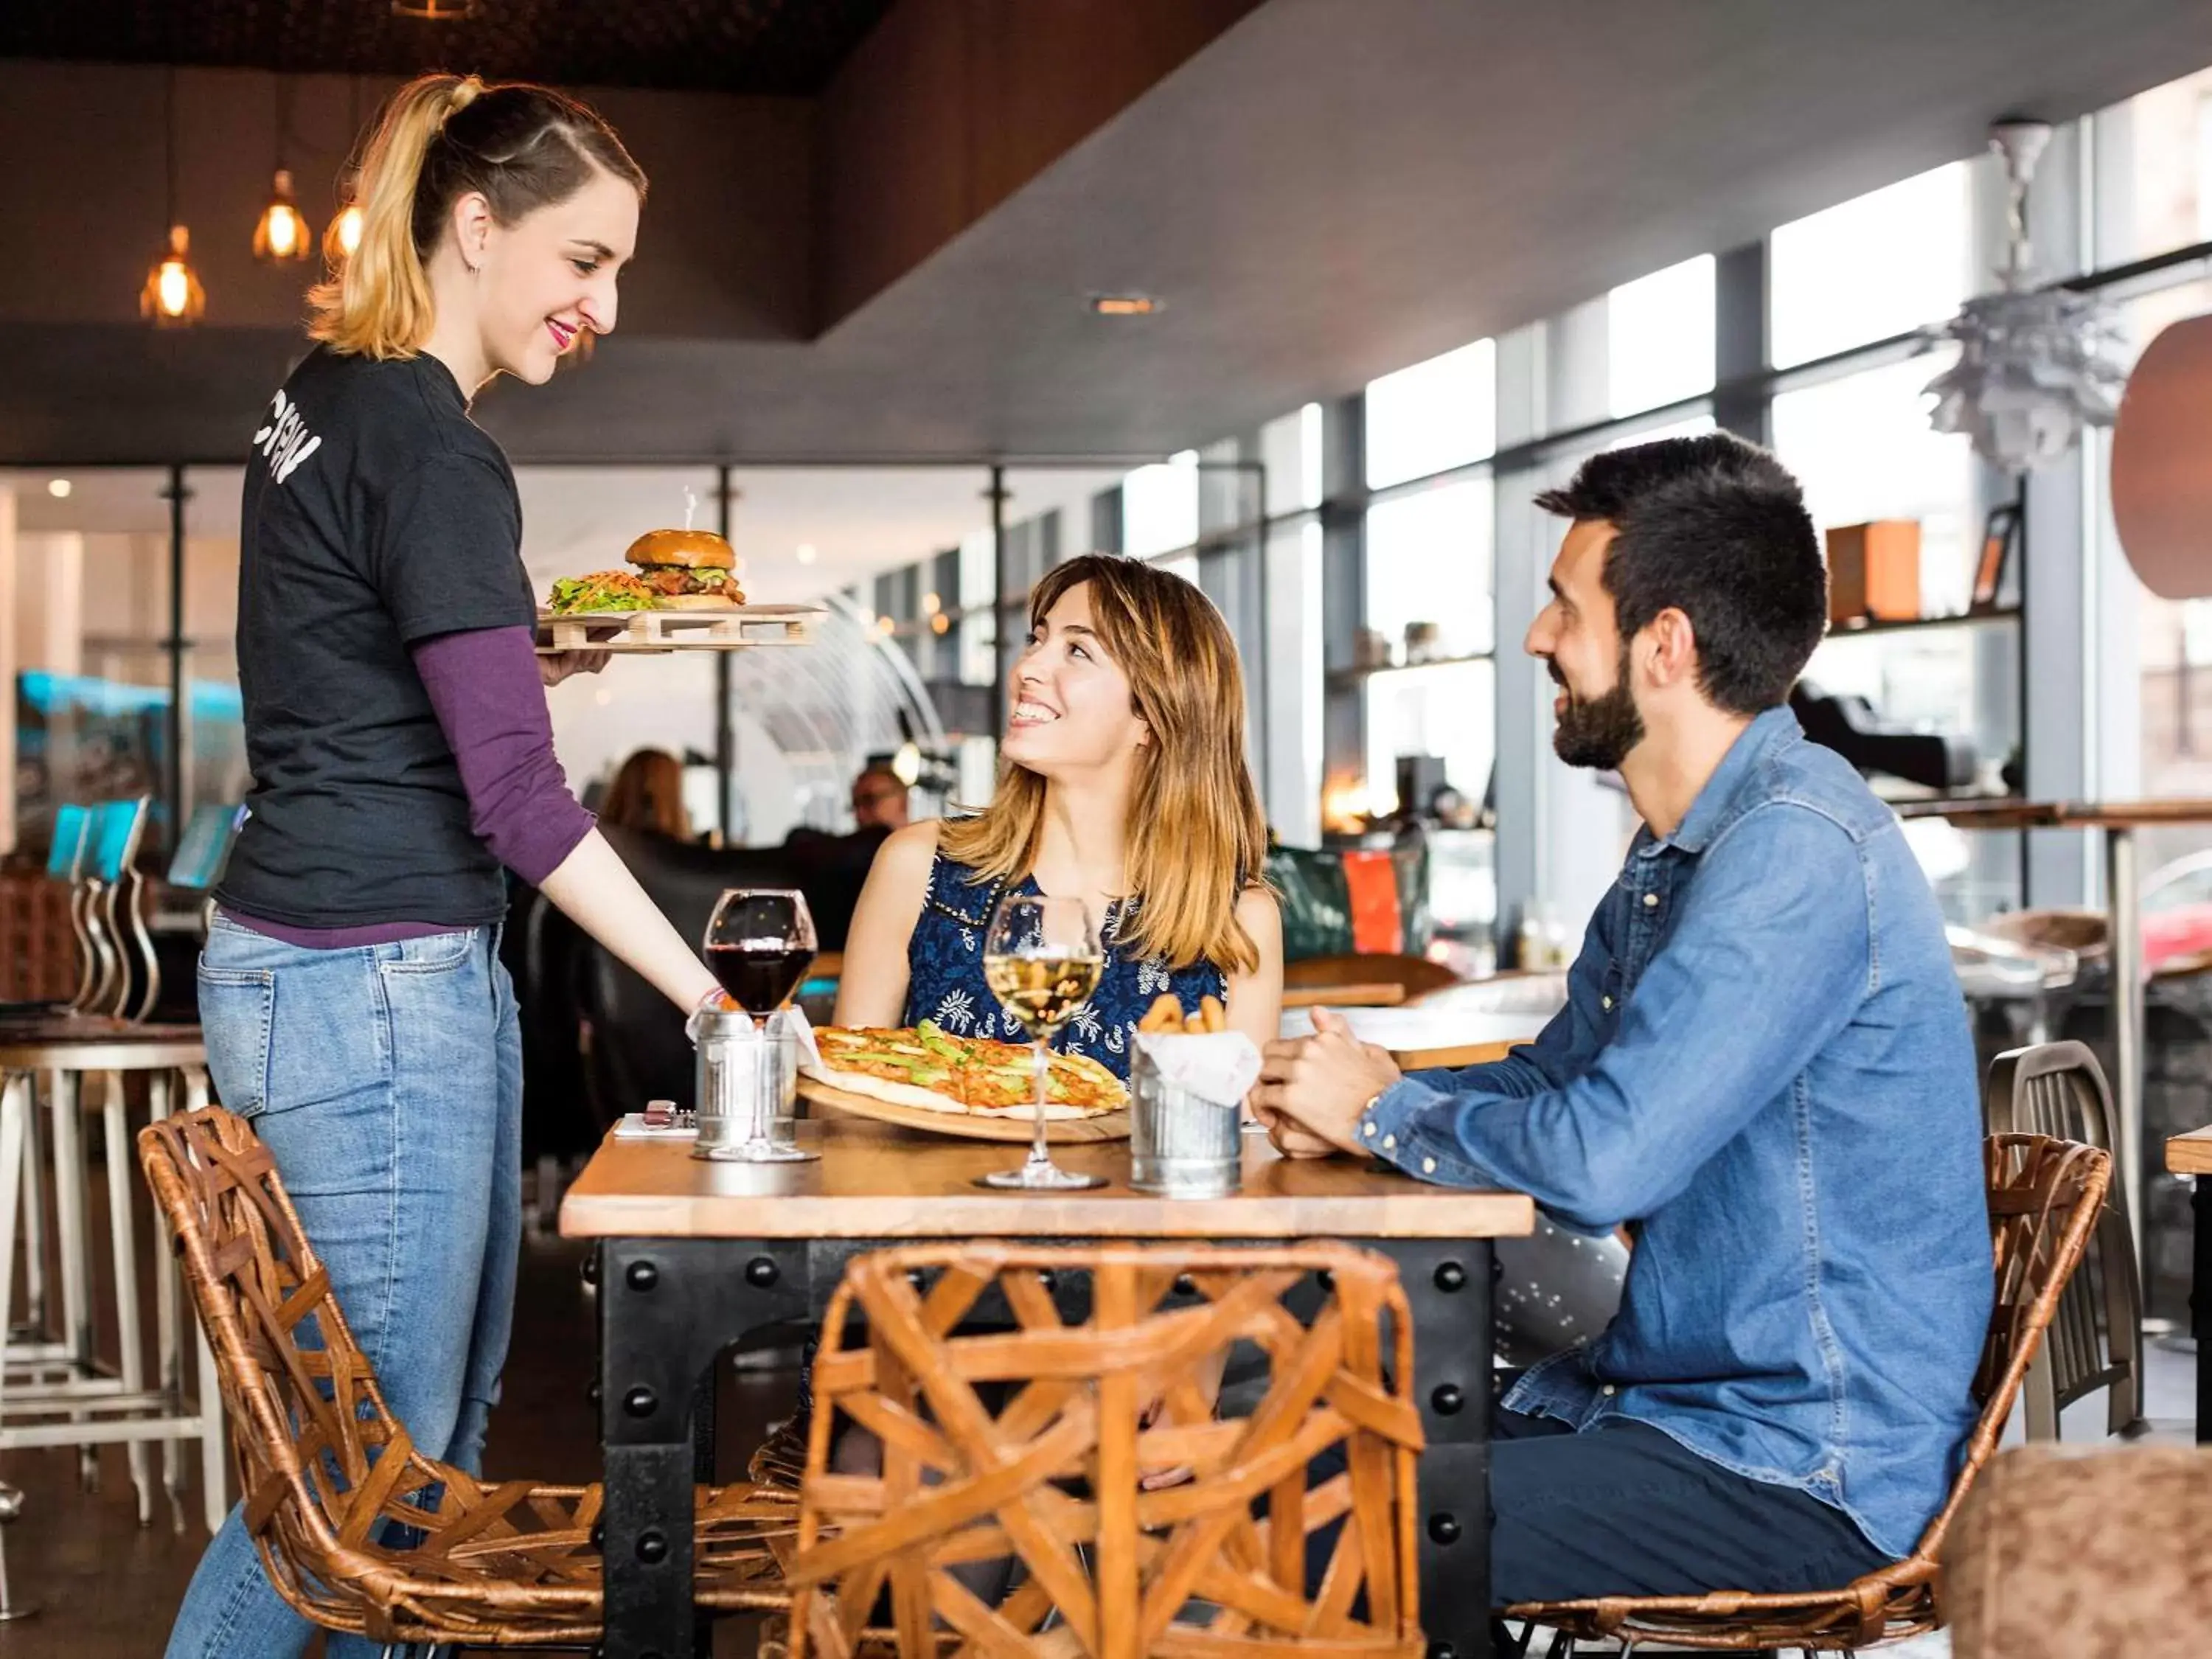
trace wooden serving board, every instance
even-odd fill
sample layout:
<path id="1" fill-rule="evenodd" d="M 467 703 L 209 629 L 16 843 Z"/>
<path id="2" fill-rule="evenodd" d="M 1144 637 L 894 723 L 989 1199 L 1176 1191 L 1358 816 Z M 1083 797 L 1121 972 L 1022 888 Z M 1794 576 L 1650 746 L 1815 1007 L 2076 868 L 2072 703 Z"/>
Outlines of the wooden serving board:
<path id="1" fill-rule="evenodd" d="M 827 613 L 819 606 L 786 605 L 750 605 L 719 611 L 655 611 L 559 616 L 542 609 L 538 615 L 540 655 L 592 649 L 631 653 L 660 653 L 683 650 L 721 650 L 807 644 L 816 620 Z"/>
<path id="2" fill-rule="evenodd" d="M 840 1090 L 802 1074 L 798 1080 L 798 1094 L 817 1105 L 853 1115 L 959 1138 L 1025 1144 L 1034 1138 L 1034 1118 L 1029 1114 L 994 1116 L 948 1113 L 890 1103 Z M 1066 1145 L 1125 1140 L 1131 1133 L 1130 1114 L 1127 1108 L 1097 1116 L 1048 1121 L 1046 1135 L 1049 1144 Z"/>

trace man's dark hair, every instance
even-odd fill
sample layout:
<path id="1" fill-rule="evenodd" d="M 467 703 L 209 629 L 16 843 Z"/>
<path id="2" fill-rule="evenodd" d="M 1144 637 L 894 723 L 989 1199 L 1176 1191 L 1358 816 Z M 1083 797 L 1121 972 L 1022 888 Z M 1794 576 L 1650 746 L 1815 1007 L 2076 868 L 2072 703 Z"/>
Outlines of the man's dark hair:
<path id="1" fill-rule="evenodd" d="M 1619 532 L 1607 552 L 1602 574 L 1624 645 L 1666 608 L 1678 608 L 1688 617 L 1697 641 L 1698 690 L 1717 708 L 1747 716 L 1782 704 L 1826 630 L 1826 575 L 1820 549 L 1797 481 L 1770 453 L 1729 433 L 1668 439 L 1601 453 L 1584 462 L 1569 485 L 1535 498 L 1542 509 L 1573 519 L 1609 521 Z"/>

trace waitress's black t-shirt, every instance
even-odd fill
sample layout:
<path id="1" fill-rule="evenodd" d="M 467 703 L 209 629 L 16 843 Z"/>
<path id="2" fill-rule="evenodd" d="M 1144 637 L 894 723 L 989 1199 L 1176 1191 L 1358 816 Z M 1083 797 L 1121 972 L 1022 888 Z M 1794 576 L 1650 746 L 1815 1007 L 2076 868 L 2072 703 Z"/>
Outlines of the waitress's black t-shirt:
<path id="1" fill-rule="evenodd" d="M 414 644 L 444 633 L 535 624 L 535 600 L 520 559 L 520 507 L 512 473 L 499 447 L 469 419 L 461 388 L 435 357 L 384 362 L 317 349 L 295 371 L 255 432 L 243 497 L 237 647 L 252 793 L 217 899 L 246 916 L 308 929 L 409 921 L 465 927 L 497 921 L 506 907 L 501 866 L 474 832 L 458 765 L 410 655 Z"/>

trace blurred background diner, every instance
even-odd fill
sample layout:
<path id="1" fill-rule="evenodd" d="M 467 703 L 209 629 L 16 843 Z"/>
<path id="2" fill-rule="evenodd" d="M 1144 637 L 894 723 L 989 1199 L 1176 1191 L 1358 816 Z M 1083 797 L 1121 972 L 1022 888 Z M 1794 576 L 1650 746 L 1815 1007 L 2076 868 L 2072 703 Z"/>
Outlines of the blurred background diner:
<path id="1" fill-rule="evenodd" d="M 1080 553 L 1146 560 L 1198 583 L 1236 640 L 1283 925 L 1287 1030 L 1334 1006 L 1394 1053 L 1443 1063 L 1540 1028 L 1637 824 L 1619 781 L 1552 763 L 1552 684 L 1521 648 L 1559 532 L 1533 502 L 1605 448 L 1723 428 L 1770 447 L 1802 481 L 1831 564 L 1831 625 L 1792 705 L 1893 805 L 1943 910 L 1984 1062 L 2026 1043 L 2079 1038 L 2111 1079 L 2120 1202 L 2140 1259 L 2139 1416 L 2186 1437 L 2193 1418 L 2191 1178 L 2167 1171 L 2166 1139 L 2212 1123 L 2212 546 L 2174 531 L 2212 510 L 2212 8 L 2193 0 L 1462 7 L 1405 0 L 1154 0 L 1118 7 L 883 0 L 741 8 L 484 0 L 144 9 L 90 0 L 0 13 L 0 1004 L 68 1000 L 83 979 L 82 807 L 146 801 L 118 872 L 146 1016 L 188 1023 L 206 892 L 248 786 L 235 656 L 241 467 L 290 362 L 325 230 L 343 233 L 352 137 L 404 76 L 431 64 L 577 87 L 617 125 L 653 186 L 620 330 L 532 399 L 495 384 L 473 411 L 514 460 L 531 584 L 613 566 L 641 531 L 695 521 L 728 535 L 750 599 L 820 606 L 807 647 L 627 656 L 548 693 L 567 775 L 656 903 L 694 939 L 725 888 L 799 888 L 822 947 L 798 1000 L 826 1020 L 860 886 L 888 833 L 988 800 L 1031 588 Z M 523 1020 L 532 1241 L 507 1398 L 492 1445 L 587 1462 L 589 1311 L 551 1221 L 564 1186 L 623 1113 L 690 1091 L 694 1054 L 677 1013 L 518 882 L 502 940 Z M 0 1476 L 31 1492 L 38 1528 L 0 1528 L 14 1594 L 45 1613 L 0 1628 L 0 1656 L 154 1653 L 200 1537 L 137 1534 L 124 1462 L 11 1443 L 0 1403 Z M 1624 1255 L 1611 1241 L 1537 1273 L 1539 1241 L 1500 1243 L 1502 1352 L 1523 1362 L 1603 1323 Z"/>

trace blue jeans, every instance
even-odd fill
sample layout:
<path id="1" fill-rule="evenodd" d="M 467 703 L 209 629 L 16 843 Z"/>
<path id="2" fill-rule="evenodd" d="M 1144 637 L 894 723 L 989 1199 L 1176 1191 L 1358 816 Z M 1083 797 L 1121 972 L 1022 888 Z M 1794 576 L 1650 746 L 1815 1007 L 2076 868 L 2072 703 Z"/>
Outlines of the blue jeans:
<path id="1" fill-rule="evenodd" d="M 374 1368 L 388 1405 L 422 1453 L 476 1474 L 508 1341 L 520 1230 L 520 1053 L 513 986 L 498 957 L 496 928 L 468 929 L 392 945 L 310 951 L 258 934 L 217 916 L 200 963 L 198 990 L 212 1081 L 222 1103 L 248 1119 L 270 1151 L 311 1243 L 329 1272 L 337 1303 Z M 202 1558 L 169 1637 L 168 1659 L 276 1659 L 301 1653 L 313 1627 L 276 1595 L 235 1508 Z M 326 1649 L 332 1659 L 359 1659 L 385 1651 L 382 1644 L 334 1635 Z"/>

